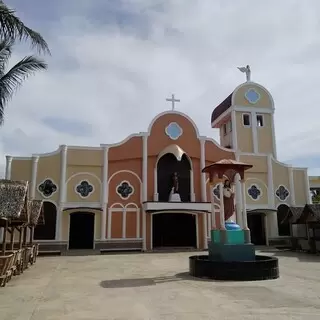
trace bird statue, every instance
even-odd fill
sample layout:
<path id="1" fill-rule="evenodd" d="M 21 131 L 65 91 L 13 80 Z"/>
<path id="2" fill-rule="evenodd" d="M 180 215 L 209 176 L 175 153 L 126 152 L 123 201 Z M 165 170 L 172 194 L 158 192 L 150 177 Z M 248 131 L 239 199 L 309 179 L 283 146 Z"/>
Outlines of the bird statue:
<path id="1" fill-rule="evenodd" d="M 248 65 L 245 67 L 238 67 L 238 69 L 242 72 L 246 74 L 246 80 L 247 82 L 251 81 L 251 73 L 250 66 Z"/>

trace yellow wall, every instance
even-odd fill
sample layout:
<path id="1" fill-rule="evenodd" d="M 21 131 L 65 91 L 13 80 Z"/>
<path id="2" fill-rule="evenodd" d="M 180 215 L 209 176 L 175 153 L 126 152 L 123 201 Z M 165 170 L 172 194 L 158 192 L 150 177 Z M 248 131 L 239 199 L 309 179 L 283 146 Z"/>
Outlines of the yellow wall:
<path id="1" fill-rule="evenodd" d="M 288 167 L 283 165 L 278 162 L 274 161 L 272 161 L 273 172 L 274 190 L 275 194 L 280 185 L 283 185 L 286 189 L 290 191 L 289 178 L 289 172 Z M 280 201 L 275 195 L 275 201 L 276 207 L 278 204 L 289 203 L 291 199 L 290 197 L 291 195 L 291 192 L 289 197 L 283 201 Z"/>
<path id="2" fill-rule="evenodd" d="M 60 154 L 61 153 L 49 156 L 41 156 L 39 157 L 37 173 L 36 192 L 36 198 L 38 199 L 42 199 L 43 197 L 41 193 L 39 193 L 38 187 L 44 180 L 49 178 L 50 179 L 58 186 L 57 191 L 50 196 L 49 199 L 53 201 L 58 201 L 59 197 L 60 174 Z"/>
<path id="3" fill-rule="evenodd" d="M 263 116 L 263 127 L 259 127 L 257 126 L 258 149 L 259 153 L 272 153 L 273 155 L 273 144 L 272 119 L 272 115 L 270 114 L 262 114 Z"/>
<path id="4" fill-rule="evenodd" d="M 246 152 L 250 153 L 253 152 L 252 127 L 244 127 L 242 117 L 243 113 L 241 112 L 237 112 L 236 115 L 236 124 L 237 136 L 238 150 L 239 148 L 242 152 Z"/>
<path id="5" fill-rule="evenodd" d="M 31 181 L 32 164 L 32 160 L 24 160 L 14 159 L 12 160 L 11 169 L 11 179 L 14 180 L 20 180 Z"/>
<path id="6" fill-rule="evenodd" d="M 249 155 L 251 156 L 246 155 L 242 155 L 239 159 L 240 161 L 254 166 L 245 173 L 267 173 L 268 169 L 267 164 L 267 157 L 265 156 L 259 156 Z"/>
<path id="7" fill-rule="evenodd" d="M 76 212 L 83 212 L 94 213 L 95 215 L 95 228 L 94 239 L 96 240 L 100 240 L 101 236 L 101 214 L 100 210 L 87 208 L 89 209 L 73 209 L 67 210 L 62 212 L 61 227 L 61 231 L 62 241 L 69 241 L 69 236 L 70 218 L 70 214 Z"/>
<path id="8" fill-rule="evenodd" d="M 234 105 L 241 106 L 251 106 L 264 108 L 268 108 L 272 106 L 272 103 L 267 92 L 261 88 L 255 85 L 251 84 L 245 84 L 239 88 L 234 94 L 233 97 L 234 101 Z M 253 88 L 260 94 L 260 98 L 258 102 L 254 104 L 249 103 L 245 97 L 245 93 L 252 88 Z"/>
<path id="9" fill-rule="evenodd" d="M 68 149 L 67 156 L 67 164 L 70 166 L 78 166 L 76 165 L 85 166 L 102 166 L 103 164 L 103 154 L 102 150 L 98 150 L 92 149 L 84 150 Z"/>
<path id="10" fill-rule="evenodd" d="M 303 170 L 295 170 L 294 168 L 293 173 L 294 183 L 295 195 L 295 199 L 296 205 L 304 205 L 307 203 L 306 194 L 306 190 L 307 186 L 305 184 L 305 171 Z"/>

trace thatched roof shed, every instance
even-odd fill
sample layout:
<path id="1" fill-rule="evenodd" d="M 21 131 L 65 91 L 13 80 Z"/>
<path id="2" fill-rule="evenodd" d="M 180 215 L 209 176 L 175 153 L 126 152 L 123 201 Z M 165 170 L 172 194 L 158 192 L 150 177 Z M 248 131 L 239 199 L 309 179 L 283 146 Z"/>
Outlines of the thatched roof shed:
<path id="1" fill-rule="evenodd" d="M 36 226 L 38 223 L 39 222 L 41 223 L 43 221 L 39 221 L 40 214 L 42 217 L 43 215 L 43 201 L 41 200 L 31 200 L 30 203 L 31 204 L 30 211 L 30 224 L 34 226 Z M 42 212 L 42 216 L 41 214 Z"/>
<path id="2" fill-rule="evenodd" d="M 309 221 L 320 222 L 320 204 L 306 204 L 303 209 L 301 216 L 299 218 L 296 223 L 300 223 L 301 224 L 305 223 Z"/>
<path id="3" fill-rule="evenodd" d="M 302 213 L 304 208 L 303 206 L 290 206 L 288 210 L 287 217 L 288 221 L 289 219 L 291 223 L 297 223 L 297 222 L 301 216 Z"/>
<path id="4" fill-rule="evenodd" d="M 4 217 L 10 219 L 18 219 L 20 216 L 23 209 L 27 210 L 26 206 L 26 202 L 28 185 L 28 181 L 16 181 L 10 180 L 0 179 L 0 217 Z"/>

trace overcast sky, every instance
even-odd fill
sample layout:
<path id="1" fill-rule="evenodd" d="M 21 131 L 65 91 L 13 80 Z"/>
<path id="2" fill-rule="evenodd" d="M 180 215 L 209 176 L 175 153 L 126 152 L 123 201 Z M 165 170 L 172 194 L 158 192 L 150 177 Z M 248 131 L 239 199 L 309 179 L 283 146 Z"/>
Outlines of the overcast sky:
<path id="1" fill-rule="evenodd" d="M 246 78 L 236 67 L 251 64 L 252 79 L 269 89 L 275 100 L 276 139 L 279 160 L 310 168 L 309 173 L 320 175 L 320 127 L 319 123 L 320 107 L 320 26 L 319 21 L 320 1 L 276 0 L 261 1 L 247 0 L 227 1 L 219 0 L 161 0 L 6 0 L 7 4 L 15 9 L 24 22 L 41 33 L 46 38 L 52 52 L 52 57 L 45 57 L 50 66 L 47 72 L 37 74 L 26 82 L 7 107 L 4 125 L 1 129 L 0 152 L 3 156 L 0 163 L 3 167 L 6 154 L 26 156 L 36 153 L 53 151 L 61 144 L 97 146 L 101 143 L 116 142 L 135 132 L 146 131 L 151 119 L 159 113 L 170 109 L 170 104 L 164 100 L 172 93 L 182 100 L 176 108 L 193 118 L 201 134 L 220 140 L 217 131 L 210 128 L 211 111 Z M 18 46 L 13 61 L 30 53 L 26 46 Z"/>

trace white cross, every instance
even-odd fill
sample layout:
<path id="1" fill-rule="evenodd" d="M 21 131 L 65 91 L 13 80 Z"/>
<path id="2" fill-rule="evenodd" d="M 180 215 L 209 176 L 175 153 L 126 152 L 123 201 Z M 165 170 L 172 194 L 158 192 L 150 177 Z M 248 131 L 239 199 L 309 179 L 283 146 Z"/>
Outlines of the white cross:
<path id="1" fill-rule="evenodd" d="M 173 93 L 171 97 L 172 98 L 168 98 L 165 100 L 172 103 L 172 110 L 174 110 L 175 106 L 175 102 L 180 102 L 180 99 L 175 99 L 175 95 Z"/>

